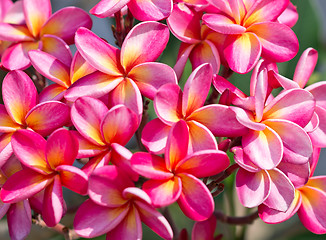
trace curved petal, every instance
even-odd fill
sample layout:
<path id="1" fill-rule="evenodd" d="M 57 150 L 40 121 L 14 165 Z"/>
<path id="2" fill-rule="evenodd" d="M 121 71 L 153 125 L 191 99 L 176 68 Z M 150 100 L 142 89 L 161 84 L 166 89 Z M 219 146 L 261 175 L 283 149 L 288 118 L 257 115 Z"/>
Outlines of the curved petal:
<path id="1" fill-rule="evenodd" d="M 236 115 L 236 119 L 237 119 L 239 123 L 248 128 L 252 130 L 261 131 L 263 131 L 266 127 L 266 125 L 262 123 L 258 122 L 255 121 L 253 112 L 247 110 L 239 107 L 235 107 L 231 106 L 232 111 L 234 111 Z"/>
<path id="2" fill-rule="evenodd" d="M 208 219 L 212 214 L 214 210 L 214 203 L 213 198 L 210 192 L 204 183 L 190 174 L 183 173 L 177 175 L 181 178 L 182 184 L 182 192 L 178 200 L 178 203 L 181 209 L 186 216 L 196 221 L 202 221 Z"/>
<path id="3" fill-rule="evenodd" d="M 196 45 L 194 44 L 186 44 L 182 42 L 181 42 L 180 46 L 176 63 L 174 67 L 173 68 L 176 74 L 178 80 L 180 80 L 180 79 L 182 76 L 185 66 L 192 51 Z"/>
<path id="4" fill-rule="evenodd" d="M 323 81 L 319 82 L 318 82 L 311 85 L 304 89 L 310 92 L 314 97 L 316 101 L 316 105 L 317 105 L 325 109 L 326 109 L 326 98 L 324 92 L 325 94 L 326 86 L 326 82 Z"/>
<path id="5" fill-rule="evenodd" d="M 16 131 L 16 130 L 21 128 L 20 124 L 12 120 L 12 119 L 8 114 L 6 109 L 4 105 L 0 104 L 0 131 L 1 133 L 8 132 L 12 132 Z"/>
<path id="6" fill-rule="evenodd" d="M 48 102 L 41 103 L 37 105 L 30 111 L 26 117 L 26 123 L 29 127 L 43 136 L 49 135 L 52 131 L 65 125 L 70 122 L 70 110 L 69 106 L 61 102 L 57 101 L 46 101 Z"/>
<path id="7" fill-rule="evenodd" d="M 101 127 L 102 121 L 107 113 L 108 109 L 105 104 L 101 101 L 97 99 L 89 97 L 81 97 L 76 100 L 71 109 L 71 119 L 73 123 L 76 128 L 84 138 L 88 140 L 92 143 L 96 145 L 105 145 L 104 140 L 101 134 Z"/>
<path id="8" fill-rule="evenodd" d="M 121 69 L 119 66 L 120 51 L 106 42 L 102 39 L 86 28 L 81 27 L 77 31 L 75 37 L 75 43 L 78 50 L 83 57 L 87 61 L 95 68 L 103 72 L 113 76 L 120 76 L 122 73 Z"/>
<path id="9" fill-rule="evenodd" d="M 25 117 L 30 110 L 36 105 L 37 99 L 37 92 L 36 88 L 34 84 L 27 74 L 21 71 L 17 70 L 18 71 L 12 71 L 8 73 L 5 77 L 3 81 L 2 93 L 3 99 L 6 109 L 8 113 L 14 121 L 20 124 L 25 124 Z"/>
<path id="10" fill-rule="evenodd" d="M 156 60 L 160 55 L 163 51 L 169 39 L 169 30 L 167 26 L 163 24 L 156 22 L 143 22 L 132 28 L 132 29 L 128 34 L 125 39 L 121 48 L 121 63 L 127 73 L 135 66 L 142 63 L 147 62 L 152 62 Z M 149 2 L 148 0 L 141 2 Z"/>
<path id="11" fill-rule="evenodd" d="M 136 131 L 138 127 L 138 122 L 137 115 L 132 111 L 128 108 L 123 105 L 117 105 L 109 110 L 103 119 L 101 126 L 101 133 L 104 140 L 108 143 L 118 143 L 124 146 L 129 141 Z"/>
<path id="12" fill-rule="evenodd" d="M 243 150 L 241 147 L 235 146 L 237 147 L 233 147 L 231 150 L 235 155 L 234 154 L 234 159 L 235 161 L 240 167 L 249 172 L 253 172 L 254 173 L 260 171 L 261 169 L 252 162 L 248 156 Z"/>
<path id="13" fill-rule="evenodd" d="M 92 20 L 87 12 L 86 12 L 80 8 L 74 7 L 66 7 L 61 9 L 53 14 L 48 20 L 42 28 L 41 32 L 41 36 L 48 34 L 54 35 L 61 38 L 69 45 L 74 43 L 74 39 L 76 31 L 81 27 L 89 29 L 92 27 Z"/>
<path id="14" fill-rule="evenodd" d="M 278 18 L 277 21 L 288 26 L 292 28 L 297 22 L 298 20 L 298 12 L 296 6 L 294 6 L 290 1 L 287 7 L 283 12 Z"/>
<path id="15" fill-rule="evenodd" d="M 3 22 L 1 22 L 0 25 L 0 36 L 1 40 L 4 40 L 12 42 L 31 41 L 33 41 L 34 40 L 29 31 L 27 27 L 25 26 L 10 24 Z"/>
<path id="16" fill-rule="evenodd" d="M 246 28 L 242 26 L 237 24 L 230 18 L 229 17 L 222 14 L 212 14 L 208 13 L 203 15 L 202 19 L 207 26 L 213 30 L 220 33 L 225 34 L 241 34 L 245 32 Z"/>
<path id="17" fill-rule="evenodd" d="M 282 141 L 280 137 L 272 128 L 266 127 L 266 129 L 262 131 L 256 131 L 250 130 L 249 134 L 242 137 L 242 143 L 243 149 L 252 162 L 260 168 L 265 169 L 272 169 L 276 167 L 280 162 L 282 158 L 283 154 L 283 146 Z"/>
<path id="18" fill-rule="evenodd" d="M 83 77 L 96 71 L 96 69 L 83 58 L 79 52 L 77 50 L 72 60 L 70 71 L 70 78 L 71 84 Z"/>
<path id="19" fill-rule="evenodd" d="M 87 194 L 88 184 L 88 176 L 83 171 L 76 167 L 72 166 L 65 165 L 61 165 L 56 168 L 56 171 L 59 173 L 61 184 L 71 190 L 81 195 L 85 195 Z"/>
<path id="20" fill-rule="evenodd" d="M 319 121 L 318 127 L 312 132 L 309 132 L 308 134 L 312 142 L 313 146 L 318 147 L 322 147 L 320 148 L 326 147 L 326 109 L 316 106 L 315 109 L 315 113 L 318 115 Z"/>
<path id="21" fill-rule="evenodd" d="M 262 46 L 261 41 L 258 39 L 257 35 L 251 32 L 247 32 L 240 35 L 229 35 L 226 39 L 224 53 L 225 58 L 228 63 L 230 68 L 234 71 L 238 73 L 243 74 L 248 73 L 257 63 L 261 55 L 262 51 Z"/>
<path id="22" fill-rule="evenodd" d="M 237 194 L 241 203 L 246 207 L 250 208 L 255 207 L 259 205 L 265 201 L 268 196 L 270 192 L 271 184 L 271 180 L 269 176 L 264 169 L 258 172 L 252 173 L 254 172 L 249 172 L 240 168 L 237 173 L 236 178 L 236 188 Z"/>
<path id="23" fill-rule="evenodd" d="M 262 57 L 274 62 L 282 62 L 291 60 L 297 53 L 299 49 L 299 45 L 298 40 L 294 32 L 286 25 L 275 22 L 265 22 L 261 23 L 257 23 L 250 26 L 247 30 L 253 33 L 258 37 L 262 47 Z"/>
<path id="24" fill-rule="evenodd" d="M 12 155 L 14 155 L 13 152 L 11 141 L 12 133 L 7 133 L 9 134 L 2 134 L 0 137 L 0 166 L 3 167 L 3 166 Z"/>
<path id="25" fill-rule="evenodd" d="M 296 188 L 298 188 L 304 186 L 308 181 L 310 173 L 310 167 L 309 163 L 303 164 L 295 164 L 287 162 L 281 161 L 281 162 L 277 167 L 277 169 L 281 170 L 284 173 L 294 186 Z"/>
<path id="26" fill-rule="evenodd" d="M 95 169 L 108 165 L 111 159 L 112 151 L 110 150 L 106 150 L 101 153 L 89 159 L 89 161 L 80 169 L 83 171 L 89 176 Z"/>
<path id="27" fill-rule="evenodd" d="M 2 2 L 8 2 L 4 4 L 6 4 L 10 3 L 10 9 L 7 4 L 7 7 L 6 12 L 4 18 L 2 18 L 3 22 L 15 24 L 24 24 L 25 20 L 25 17 L 23 11 L 23 5 L 22 1 L 18 1 L 13 3 L 11 0 L 6 0 Z"/>
<path id="28" fill-rule="evenodd" d="M 156 118 L 147 123 L 143 129 L 141 139 L 141 141 L 150 153 L 151 152 L 157 154 L 163 153 L 166 146 L 167 139 L 171 126 L 167 125 L 164 123 L 158 118 Z"/>
<path id="29" fill-rule="evenodd" d="M 128 3 L 128 7 L 132 13 L 135 17 L 137 19 L 141 21 L 158 21 L 167 18 L 170 14 L 172 10 L 173 4 L 171 0 L 164 0 L 166 1 L 158 0 L 135 0 Z"/>
<path id="30" fill-rule="evenodd" d="M 172 68 L 166 64 L 153 62 L 143 63 L 136 66 L 128 73 L 128 77 L 134 81 L 137 85 L 142 95 L 152 100 L 153 100 L 156 93 L 159 88 L 163 85 L 168 83 L 177 84 L 177 80 L 176 75 Z"/>
<path id="31" fill-rule="evenodd" d="M 149 196 L 141 189 L 137 187 L 128 187 L 123 190 L 122 195 L 125 199 L 127 199 L 135 201 L 135 205 L 136 205 L 140 202 L 147 204 L 151 206 L 151 200 Z M 137 200 L 137 204 L 136 202 Z"/>
<path id="32" fill-rule="evenodd" d="M 102 146 L 89 141 L 80 134 L 79 132 L 71 130 L 73 131 L 71 131 L 75 138 L 77 139 L 79 148 L 78 149 L 78 153 L 77 158 L 84 158 L 93 157 L 107 151 L 107 146 L 105 145 Z"/>
<path id="33" fill-rule="evenodd" d="M 67 88 L 55 83 L 44 88 L 39 95 L 39 102 L 42 103 L 48 101 L 60 101 L 63 99 L 65 91 L 67 90 Z"/>
<path id="34" fill-rule="evenodd" d="M 109 17 L 123 8 L 130 0 L 101 0 L 100 2 L 93 7 L 90 11 L 90 13 L 98 17 L 102 18 Z"/>
<path id="35" fill-rule="evenodd" d="M 192 232 L 191 235 L 191 239 L 195 240 L 206 239 L 214 239 L 214 237 L 216 226 L 217 221 L 215 216 L 213 214 L 210 218 L 204 221 L 197 221 L 193 226 Z"/>
<path id="36" fill-rule="evenodd" d="M 152 179 L 147 181 L 143 184 L 142 188 L 148 195 L 151 199 L 154 207 L 160 207 L 167 206 L 175 202 L 180 196 L 182 189 L 182 183 L 180 178 L 178 177 L 173 177 L 169 179 L 159 180 L 152 180 Z"/>

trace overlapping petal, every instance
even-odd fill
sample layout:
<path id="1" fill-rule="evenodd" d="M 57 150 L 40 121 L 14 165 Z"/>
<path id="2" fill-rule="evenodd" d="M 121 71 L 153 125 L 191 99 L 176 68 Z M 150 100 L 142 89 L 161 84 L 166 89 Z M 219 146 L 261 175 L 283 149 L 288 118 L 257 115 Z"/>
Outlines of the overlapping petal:
<path id="1" fill-rule="evenodd" d="M 187 121 L 187 125 L 189 130 L 189 146 L 188 151 L 189 153 L 209 149 L 214 149 L 214 150 L 218 148 L 215 137 L 214 136 L 207 127 L 200 123 L 195 121 Z"/>
<path id="2" fill-rule="evenodd" d="M 135 17 L 136 18 L 141 21 L 150 21 L 152 20 L 156 21 L 161 20 L 168 17 L 170 14 L 172 10 L 173 4 L 171 0 L 164 0 L 166 1 L 158 0 L 135 0 L 128 3 L 128 7 Z"/>
<path id="3" fill-rule="evenodd" d="M 227 16 L 220 14 L 212 14 L 208 13 L 203 16 L 203 18 L 202 18 L 206 25 L 215 31 L 224 34 L 241 34 L 245 32 L 246 28 L 240 25 L 235 23 L 234 20 Z"/>
<path id="4" fill-rule="evenodd" d="M 87 175 L 83 171 L 76 167 L 67 165 L 61 165 L 56 168 L 56 171 L 59 173 L 60 179 L 61 184 L 71 190 L 81 195 L 85 195 L 87 194 L 88 184 L 88 179 Z"/>

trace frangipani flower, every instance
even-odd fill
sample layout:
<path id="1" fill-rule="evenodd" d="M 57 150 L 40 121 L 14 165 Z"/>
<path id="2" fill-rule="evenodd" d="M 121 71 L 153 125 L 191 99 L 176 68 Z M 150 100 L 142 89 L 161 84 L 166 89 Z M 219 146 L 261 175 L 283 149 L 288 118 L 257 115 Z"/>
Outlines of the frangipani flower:
<path id="1" fill-rule="evenodd" d="M 85 96 L 100 97 L 110 92 L 110 102 L 111 106 L 119 104 L 123 104 L 137 113 L 140 120 L 142 112 L 142 102 L 141 93 L 146 97 L 153 99 L 158 88 L 167 83 L 177 83 L 176 77 L 172 68 L 165 64 L 153 62 L 157 59 L 164 49 L 169 39 L 169 31 L 166 25 L 155 22 L 144 22 L 135 26 L 129 33 L 125 39 L 122 46 L 121 51 L 106 42 L 87 29 L 81 28 L 77 31 L 75 40 L 77 48 L 81 54 L 92 66 L 100 71 L 86 76 L 74 83 L 66 93 L 64 97 L 70 101 L 75 101 L 78 97 Z"/>
<path id="2" fill-rule="evenodd" d="M 56 100 L 60 101 L 64 96 L 65 91 L 76 81 L 82 77 L 87 75 L 96 71 L 89 63 L 87 63 L 77 50 L 72 60 L 70 57 L 70 61 L 63 62 L 58 59 L 54 56 L 45 52 L 38 50 L 31 50 L 28 54 L 33 65 L 35 69 L 45 77 L 51 80 L 55 83 L 48 86 L 41 92 L 39 97 L 41 102 L 52 100 Z M 66 59 L 68 60 L 71 53 L 68 45 L 67 48 Z"/>
<path id="3" fill-rule="evenodd" d="M 60 59 L 65 52 L 65 46 L 64 41 L 68 44 L 72 44 L 74 41 L 74 34 L 79 27 L 91 28 L 92 24 L 92 21 L 88 14 L 82 9 L 74 7 L 70 7 L 64 8 L 52 15 L 51 3 L 50 0 L 22 0 L 26 25 L 18 25 L 6 23 L 0 23 L 0 39 L 3 40 L 14 42 L 3 54 L 1 61 L 4 67 L 10 70 L 19 69 L 25 69 L 30 66 L 30 61 L 27 54 L 29 50 L 40 49 L 53 55 Z"/>
<path id="4" fill-rule="evenodd" d="M 247 73 L 256 65 L 261 55 L 265 59 L 274 62 L 281 62 L 290 60 L 297 54 L 299 47 L 298 41 L 294 32 L 286 25 L 276 21 L 289 4 L 289 0 L 280 0 L 272 1 L 268 0 L 250 1 L 239 0 L 233 1 L 217 1 L 209 0 L 209 2 L 219 10 L 215 13 L 208 13 L 204 14 L 202 19 L 207 26 L 217 32 L 227 36 L 224 45 L 224 56 L 230 68 L 234 71 L 240 73 Z"/>
<path id="5" fill-rule="evenodd" d="M 0 105 L 0 131 L 2 134 L 0 137 L 0 146 L 1 151 L 0 160 L 0 167 L 7 158 L 11 156 L 12 151 L 10 143 L 11 137 L 14 132 L 19 129 L 30 129 L 44 136 L 48 135 L 58 128 L 62 127 L 70 121 L 70 108 L 64 103 L 56 101 L 50 101 L 38 104 L 38 94 L 33 82 L 23 71 L 17 70 L 8 73 L 3 81 L 2 90 L 4 105 Z"/>
<path id="6" fill-rule="evenodd" d="M 172 10 L 172 4 L 173 6 L 172 0 L 102 0 L 90 10 L 90 13 L 98 17 L 104 18 L 109 17 L 115 13 L 119 11 L 126 6 L 127 6 L 135 18 L 141 21 L 156 21 L 161 20 L 167 18 L 170 14 Z"/>
<path id="7" fill-rule="evenodd" d="M 159 89 L 154 99 L 154 108 L 158 118 L 151 121 L 144 128 L 142 134 L 142 142 L 152 153 L 159 153 L 163 152 L 166 145 L 166 139 L 173 124 L 183 119 L 188 125 L 190 137 L 189 150 L 196 151 L 206 149 L 217 149 L 216 141 L 214 136 L 230 136 L 228 137 L 240 136 L 247 133 L 247 129 L 236 120 L 234 112 L 227 106 L 218 104 L 214 104 L 203 106 L 209 91 L 211 85 L 212 75 L 212 67 L 208 64 L 202 64 L 194 70 L 188 79 L 182 92 L 179 86 L 175 84 L 166 84 Z"/>
<path id="8" fill-rule="evenodd" d="M 150 179 L 143 184 L 142 188 L 150 197 L 155 207 L 160 207 L 169 205 L 176 201 L 185 215 L 194 220 L 201 221 L 210 217 L 214 209 L 214 202 L 211 193 L 203 182 L 197 178 L 201 178 L 214 175 L 226 169 L 229 164 L 229 160 L 225 152 L 218 150 L 204 150 L 189 154 L 188 153 L 189 130 L 185 121 L 181 120 L 173 125 L 168 137 L 164 158 L 148 153 L 139 152 L 134 154 L 131 159 L 131 163 L 136 172 Z"/>
<path id="9" fill-rule="evenodd" d="M 60 220 L 64 214 L 65 210 L 65 205 L 62 193 L 62 185 L 79 194 L 85 195 L 87 192 L 87 175 L 82 171 L 72 165 L 74 162 L 78 152 L 78 140 L 68 130 L 61 128 L 52 133 L 49 137 L 47 141 L 40 135 L 34 132 L 27 130 L 19 130 L 12 136 L 12 146 L 15 154 L 24 166 L 24 169 L 14 174 L 6 181 L 1 190 L 0 194 L 1 198 L 4 203 L 15 203 L 31 197 L 43 190 L 45 190 L 43 199 L 42 214 L 44 220 L 47 225 L 51 227 L 56 225 Z"/>
<path id="10" fill-rule="evenodd" d="M 76 133 L 79 143 L 79 147 L 78 158 L 82 158 L 93 157 L 82 169 L 89 175 L 94 169 L 108 164 L 110 160 L 116 165 L 122 168 L 133 176 L 133 179 L 139 177 L 131 169 L 129 161 L 132 154 L 129 150 L 123 147 L 129 141 L 136 131 L 138 127 L 138 122 L 137 115 L 124 105 L 117 105 L 109 110 L 104 103 L 97 99 L 89 97 L 81 97 L 76 100 L 71 109 L 71 119 L 79 134 Z"/>
<path id="11" fill-rule="evenodd" d="M 172 230 L 167 220 L 157 211 L 153 207 L 150 199 L 146 193 L 140 189 L 135 187 L 133 183 L 125 172 L 120 171 L 117 167 L 111 165 L 96 169 L 90 176 L 89 181 L 89 189 L 88 191 L 90 198 L 81 205 L 76 214 L 74 222 L 74 228 L 77 234 L 83 237 L 92 238 L 103 234 L 107 234 L 107 239 L 114 240 L 124 239 L 133 240 L 142 239 L 142 229 L 141 222 L 145 223 L 149 227 L 160 236 L 165 239 L 172 239 L 173 235 Z"/>

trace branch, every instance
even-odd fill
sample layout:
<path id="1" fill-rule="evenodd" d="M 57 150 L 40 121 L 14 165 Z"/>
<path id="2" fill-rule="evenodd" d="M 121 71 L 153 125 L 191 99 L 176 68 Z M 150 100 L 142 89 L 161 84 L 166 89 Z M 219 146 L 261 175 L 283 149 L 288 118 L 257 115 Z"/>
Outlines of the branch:
<path id="1" fill-rule="evenodd" d="M 217 210 L 214 213 L 216 219 L 224 223 L 236 225 L 241 225 L 252 224 L 256 218 L 257 220 L 258 216 L 259 218 L 258 211 L 256 211 L 253 213 L 249 215 L 240 217 L 228 216 L 224 214 L 224 213 Z"/>

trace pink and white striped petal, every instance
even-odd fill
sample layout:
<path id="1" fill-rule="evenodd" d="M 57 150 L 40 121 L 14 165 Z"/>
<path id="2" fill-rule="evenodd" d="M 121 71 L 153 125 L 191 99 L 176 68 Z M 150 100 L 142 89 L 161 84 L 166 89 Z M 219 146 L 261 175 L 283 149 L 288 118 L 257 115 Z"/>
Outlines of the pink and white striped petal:
<path id="1" fill-rule="evenodd" d="M 42 28 L 42 27 L 52 14 L 52 9 L 50 0 L 24 0 L 23 3 L 24 12 L 26 24 L 34 37 L 38 36 Z"/>
<path id="2" fill-rule="evenodd" d="M 130 0 L 102 0 L 92 8 L 89 12 L 94 15 L 101 18 L 109 17 L 123 8 Z"/>
<path id="3" fill-rule="evenodd" d="M 71 190 L 81 195 L 85 195 L 87 194 L 88 186 L 88 176 L 83 171 L 76 167 L 67 165 L 61 165 L 56 168 L 56 171 L 58 171 L 60 178 L 61 184 Z"/>
<path id="4" fill-rule="evenodd" d="M 107 114 L 108 110 L 107 106 L 101 101 L 97 99 L 89 97 L 81 97 L 76 100 L 71 109 L 71 119 L 74 125 L 81 135 L 92 143 L 101 146 L 105 145 L 104 139 L 101 134 L 101 127 L 102 121 Z"/>
<path id="5" fill-rule="evenodd" d="M 31 41 L 33 41 L 34 40 L 29 31 L 27 27 L 19 25 L 4 23 L 6 22 L 1 22 L 0 25 L 0 36 L 1 40 L 4 40 L 12 42 Z"/>
<path id="6" fill-rule="evenodd" d="M 143 22 L 133 27 L 126 37 L 121 48 L 121 64 L 124 68 L 127 73 L 134 67 L 139 64 L 147 62 L 152 62 L 156 60 L 161 54 L 166 46 L 169 39 L 169 30 L 167 26 L 163 24 L 156 22 L 149 22 Z M 147 0 L 145 2 L 152 2 Z"/>
<path id="7" fill-rule="evenodd" d="M 211 193 L 203 182 L 190 174 L 182 173 L 177 176 L 180 177 L 182 182 L 182 192 L 178 200 L 178 204 L 185 215 L 191 219 L 197 221 L 202 221 L 208 219 L 212 214 L 214 210 L 214 202 Z"/>
<path id="8" fill-rule="evenodd" d="M 180 196 L 182 189 L 182 182 L 180 178 L 178 177 L 172 177 L 172 178 L 165 180 L 152 180 L 152 179 L 147 181 L 143 184 L 142 188 L 148 195 L 151 199 L 154 207 L 160 207 L 167 206 L 175 202 Z"/>
<path id="9" fill-rule="evenodd" d="M 69 123 L 70 119 L 70 110 L 69 106 L 61 102 L 57 101 L 46 101 L 48 102 L 41 103 L 37 105 L 30 111 L 26 117 L 26 124 L 32 129 L 43 136 L 46 136 L 53 132 L 56 129 L 64 126 Z"/>
<path id="10" fill-rule="evenodd" d="M 134 0 L 129 2 L 127 6 L 135 17 L 137 19 L 141 21 L 157 21 L 162 20 L 166 18 L 171 14 L 173 6 L 173 4 L 172 0 Z"/>
<path id="11" fill-rule="evenodd" d="M 18 71 L 12 71 L 8 73 L 5 77 L 3 81 L 2 93 L 3 99 L 6 109 L 8 113 L 15 122 L 22 125 L 25 125 L 25 117 L 30 110 L 36 105 L 37 99 L 37 92 L 36 88 L 34 84 L 27 74 L 21 71 L 17 70 Z"/>
<path id="12" fill-rule="evenodd" d="M 147 62 L 138 65 L 131 69 L 132 70 L 128 73 L 128 77 L 134 81 L 137 85 L 141 93 L 146 97 L 153 100 L 158 89 L 163 85 L 168 83 L 177 84 L 177 80 L 176 75 L 172 68 L 166 64 L 153 62 Z"/>
<path id="13" fill-rule="evenodd" d="M 54 35 L 64 40 L 69 45 L 74 43 L 74 39 L 76 31 L 81 27 L 89 29 L 92 27 L 92 21 L 88 13 L 81 9 L 76 7 L 66 7 L 61 9 L 53 14 L 48 20 L 42 28 L 40 35 L 42 36 L 46 34 Z"/>
<path id="14" fill-rule="evenodd" d="M 242 26 L 235 23 L 234 20 L 222 14 L 208 13 L 203 15 L 202 19 L 207 26 L 213 30 L 220 33 L 225 34 L 241 34 L 245 33 L 246 29 L 246 28 Z"/>
<path id="15" fill-rule="evenodd" d="M 47 226 L 52 227 L 59 223 L 64 214 L 65 211 L 64 206 L 64 202 L 62 190 L 62 187 L 59 175 L 56 175 L 53 182 L 48 186 L 45 189 L 43 201 L 42 217 Z"/>
<path id="16" fill-rule="evenodd" d="M 93 67 L 103 72 L 113 76 L 121 76 L 123 72 L 119 64 L 120 60 L 120 50 L 112 46 L 102 39 L 86 28 L 83 27 L 78 29 L 75 36 L 75 43 L 78 50 L 84 59 L 90 63 Z"/>
<path id="17" fill-rule="evenodd" d="M 265 201 L 270 193 L 271 185 L 271 180 L 269 175 L 264 169 L 258 172 L 252 173 L 254 172 L 249 172 L 241 168 L 237 171 L 236 180 L 236 188 L 237 194 L 242 205 L 249 208 L 255 207 L 259 205 Z"/>

